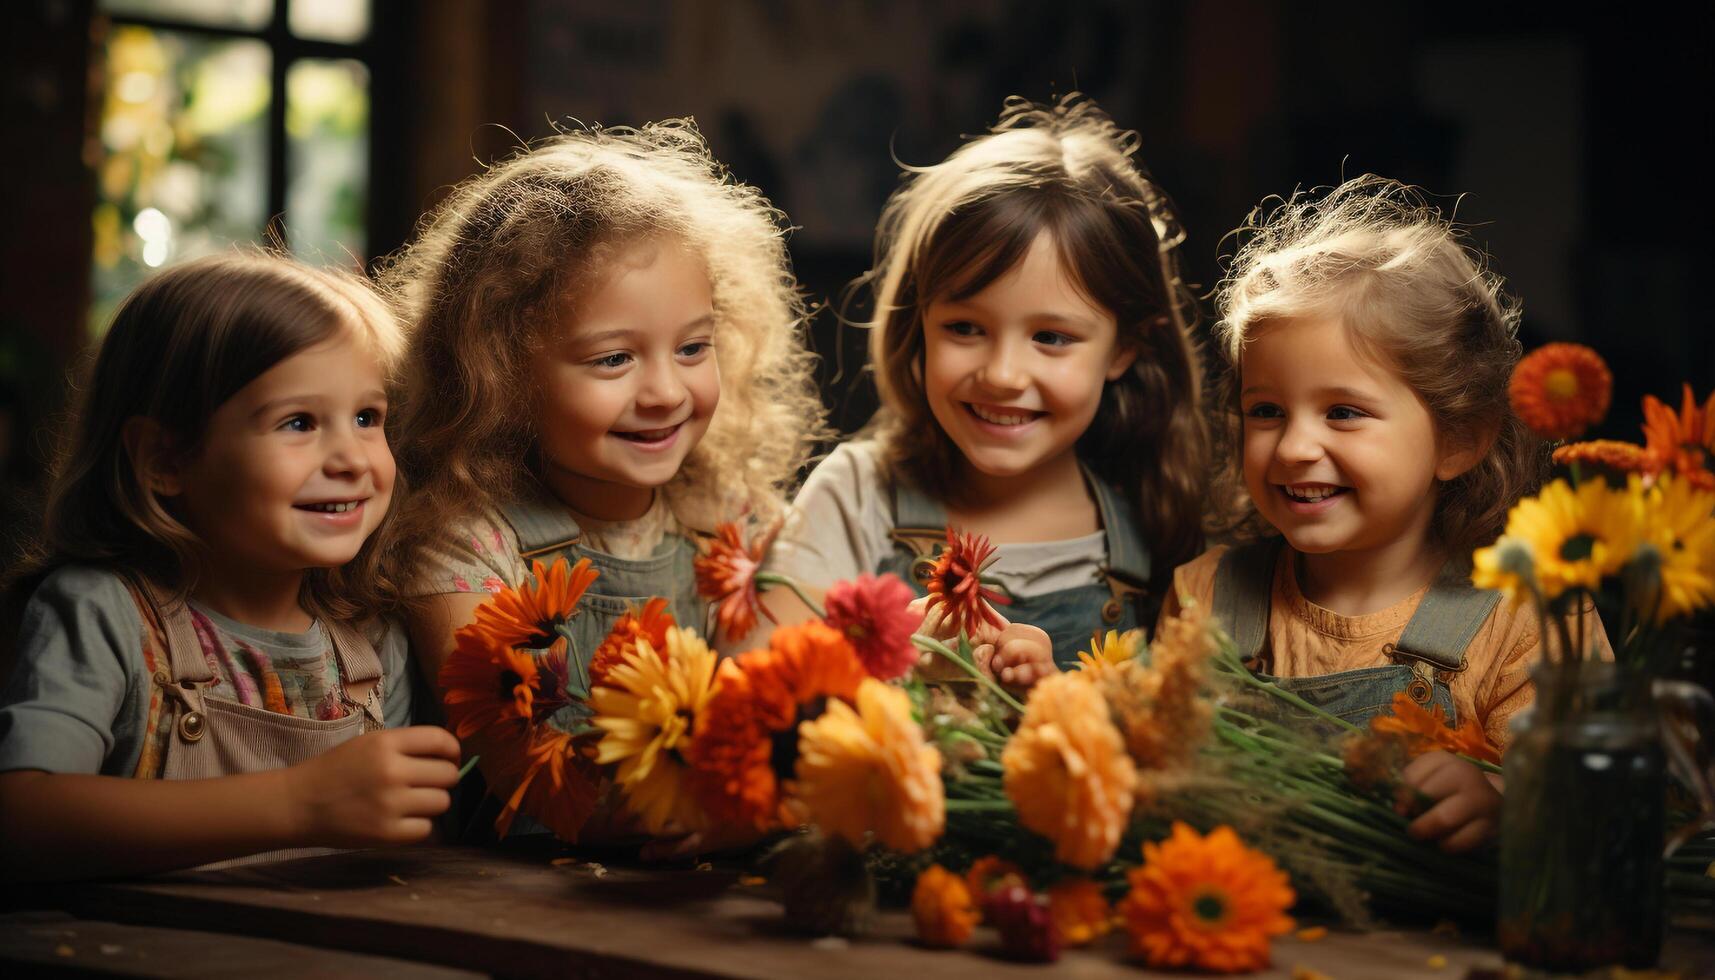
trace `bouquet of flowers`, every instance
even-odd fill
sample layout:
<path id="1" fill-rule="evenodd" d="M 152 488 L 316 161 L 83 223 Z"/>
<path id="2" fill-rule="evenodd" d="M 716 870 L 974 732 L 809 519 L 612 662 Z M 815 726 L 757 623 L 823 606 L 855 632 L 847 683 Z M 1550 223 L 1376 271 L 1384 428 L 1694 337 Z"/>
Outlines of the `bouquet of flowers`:
<path id="1" fill-rule="evenodd" d="M 462 632 L 441 678 L 454 731 L 480 748 L 504 815 L 526 812 L 571 841 L 612 783 L 618 807 L 650 835 L 701 833 L 720 838 L 788 832 L 766 861 L 794 924 L 816 932 L 862 930 L 878 888 L 910 897 L 922 942 L 956 946 L 982 921 L 994 927 L 1013 956 L 1044 961 L 1123 922 L 1135 953 L 1151 964 L 1236 972 L 1266 965 L 1270 938 L 1292 928 L 1287 912 L 1300 898 L 1360 922 L 1377 905 L 1480 916 L 1492 905 L 1493 860 L 1448 857 L 1407 837 L 1397 770 L 1414 754 L 1436 747 L 1482 756 L 1481 732 L 1454 729 L 1410 703 L 1363 732 L 1250 675 L 1200 608 L 1166 624 L 1149 647 L 1138 631 L 1095 636 L 1078 669 L 1042 681 L 1022 701 L 979 667 L 981 641 L 1006 624 L 981 576 L 993 553 L 984 539 L 951 532 L 929 579 L 930 618 L 955 636 L 943 639 L 913 632 L 926 620 L 897 576 L 866 576 L 830 587 L 814 621 L 775 629 L 765 646 L 723 660 L 655 600 L 621 619 L 587 664 L 567 649 L 568 624 L 593 576 L 585 564 L 536 567 L 534 583 L 498 594 Z M 697 563 L 702 590 L 728 638 L 747 635 L 761 613 L 758 587 L 796 585 L 758 570 L 761 549 L 727 526 Z"/>
<path id="2" fill-rule="evenodd" d="M 1687 385 L 1678 414 L 1651 396 L 1644 399 L 1644 444 L 1597 440 L 1559 445 L 1552 457 L 1567 473 L 1512 509 L 1501 539 L 1475 553 L 1473 581 L 1537 608 L 1546 660 L 1535 674 L 1539 705 L 1507 758 L 1500 935 L 1508 957 L 1549 969 L 1578 969 L 1618 962 L 1634 967 L 1653 966 L 1659 948 L 1663 917 L 1664 844 L 1678 845 L 1715 826 L 1710 759 L 1715 704 L 1707 691 L 1677 676 L 1713 655 L 1687 641 L 1685 627 L 1715 603 L 1715 474 L 1708 469 L 1715 446 L 1715 397 L 1699 406 Z M 1538 434 L 1549 440 L 1575 439 L 1607 412 L 1610 382 L 1607 367 L 1595 352 L 1575 344 L 1550 344 L 1521 360 L 1509 388 L 1515 411 Z M 1708 842 L 1684 851 L 1691 864 L 1676 882 L 1693 894 L 1715 892 L 1693 872 L 1710 861 Z M 1684 828 L 1665 842 L 1670 793 L 1666 772 L 1670 758 L 1690 793 L 1670 822 Z M 1584 820 L 1559 819 L 1569 806 L 1581 808 Z"/>

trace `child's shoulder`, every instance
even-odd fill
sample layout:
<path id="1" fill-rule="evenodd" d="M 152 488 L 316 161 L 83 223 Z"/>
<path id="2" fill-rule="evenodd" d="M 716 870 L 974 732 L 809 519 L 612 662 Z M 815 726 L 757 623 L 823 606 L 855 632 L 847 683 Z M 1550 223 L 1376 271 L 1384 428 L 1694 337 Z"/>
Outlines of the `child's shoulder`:
<path id="1" fill-rule="evenodd" d="M 63 617 L 69 614 L 81 620 L 140 622 L 140 614 L 125 576 L 113 569 L 89 564 L 66 564 L 55 568 L 42 577 L 30 592 L 29 606 L 39 613 L 51 610 Z M 33 615 L 27 610 L 26 621 Z"/>
<path id="2" fill-rule="evenodd" d="M 1230 545 L 1220 544 L 1212 546 L 1197 557 L 1179 566 L 1174 572 L 1174 581 L 1178 591 L 1206 598 L 1213 593 L 1214 582 L 1222 557 L 1232 550 Z"/>

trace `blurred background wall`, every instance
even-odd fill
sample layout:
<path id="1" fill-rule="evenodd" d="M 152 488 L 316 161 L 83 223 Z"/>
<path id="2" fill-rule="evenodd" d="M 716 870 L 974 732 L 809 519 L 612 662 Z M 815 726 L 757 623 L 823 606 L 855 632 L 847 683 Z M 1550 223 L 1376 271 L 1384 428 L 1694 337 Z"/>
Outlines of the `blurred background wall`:
<path id="1" fill-rule="evenodd" d="M 0 462 L 7 531 L 24 529 L 66 383 L 121 295 L 154 268 L 241 241 L 276 240 L 315 260 L 362 267 L 407 241 L 413 222 L 454 183 L 560 122 L 620 124 L 694 115 L 722 160 L 791 216 L 795 268 L 812 299 L 839 307 L 845 285 L 870 265 L 873 222 L 903 163 L 930 164 L 991 123 L 1008 94 L 1040 100 L 1082 90 L 1142 137 L 1141 156 L 1182 208 L 1190 277 L 1206 290 L 1219 279 L 1222 239 L 1262 198 L 1370 171 L 1401 178 L 1442 197 L 1524 301 L 1526 345 L 1568 338 L 1596 345 L 1616 370 L 1615 408 L 1604 434 L 1635 437 L 1641 394 L 1675 398 L 1681 378 L 1705 394 L 1715 382 L 1715 343 L 1697 290 L 1712 264 L 1703 185 L 1710 170 L 1711 7 L 1502 5 L 1460 2 L 1070 2 L 877 0 L 19 0 L 0 11 L 6 220 L 0 230 Z M 859 427 L 875 404 L 861 372 L 863 336 L 825 309 L 812 322 L 829 404 L 842 430 Z"/>

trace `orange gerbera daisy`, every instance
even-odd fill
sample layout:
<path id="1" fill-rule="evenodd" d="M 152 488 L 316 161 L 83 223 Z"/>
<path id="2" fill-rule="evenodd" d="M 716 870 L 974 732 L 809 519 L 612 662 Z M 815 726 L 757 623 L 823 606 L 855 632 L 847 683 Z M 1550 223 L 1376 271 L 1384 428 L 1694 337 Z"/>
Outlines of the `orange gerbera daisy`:
<path id="1" fill-rule="evenodd" d="M 852 700 L 867 673 L 844 635 L 817 620 L 775 630 L 766 649 L 753 650 L 719 664 L 718 690 L 696 718 L 694 737 L 687 751 L 692 788 L 713 820 L 768 830 L 782 820 L 780 786 L 795 768 L 798 742 L 797 727 L 807 709 L 814 709 L 828 697 Z"/>
<path id="2" fill-rule="evenodd" d="M 592 656 L 589 669 L 591 686 L 605 683 L 610 671 L 635 650 L 640 639 L 647 640 L 653 650 L 665 657 L 667 631 L 677 625 L 673 616 L 667 612 L 668 600 L 655 596 L 647 601 L 641 611 L 628 612 L 620 618 Z"/>
<path id="3" fill-rule="evenodd" d="M 521 812 L 537 820 L 564 841 L 575 842 L 579 832 L 593 812 L 602 787 L 598 770 L 584 754 L 585 745 L 571 735 L 544 727 L 519 735 L 477 740 L 483 756 L 482 767 L 492 790 L 504 800 L 494 830 L 504 838 L 516 816 Z"/>
<path id="4" fill-rule="evenodd" d="M 1451 728 L 1441 706 L 1435 703 L 1429 710 L 1419 705 L 1405 692 L 1395 692 L 1391 705 L 1393 714 L 1373 717 L 1369 724 L 1373 733 L 1398 739 L 1404 742 L 1409 759 L 1431 751 L 1444 750 L 1496 764 L 1500 763 L 1500 754 L 1489 742 L 1483 729 L 1473 718 L 1456 728 Z"/>
<path id="5" fill-rule="evenodd" d="M 1516 414 L 1535 432 L 1548 440 L 1574 439 L 1604 417 L 1609 407 L 1612 388 L 1612 377 L 1605 363 L 1595 351 L 1583 345 L 1552 342 L 1528 354 L 1515 366 L 1509 386 L 1509 398 Z"/>
<path id="6" fill-rule="evenodd" d="M 541 687 L 536 658 L 529 652 L 508 646 L 492 647 L 474 633 L 461 630 L 455 637 L 455 649 L 444 662 L 438 676 L 448 728 L 462 741 L 480 732 L 512 725 L 526 727 L 533 721 L 535 696 Z"/>
<path id="7" fill-rule="evenodd" d="M 1050 905 L 1050 914 L 1061 943 L 1070 947 L 1085 945 L 1110 932 L 1113 926 L 1113 910 L 1097 884 L 1087 879 L 1068 879 L 1050 888 L 1047 893 Z"/>
<path id="8" fill-rule="evenodd" d="M 957 532 L 947 527 L 947 545 L 937 556 L 927 584 L 930 610 L 940 607 L 947 622 L 973 637 L 981 626 L 1003 629 L 1004 623 L 992 604 L 1010 605 L 1011 600 L 983 585 L 980 576 L 997 557 L 995 549 L 984 536 Z"/>
<path id="9" fill-rule="evenodd" d="M 477 641 L 493 648 L 541 649 L 550 647 L 558 637 L 557 627 L 573 616 L 584 593 L 599 575 L 586 557 L 571 567 L 562 558 L 545 567 L 540 561 L 532 561 L 531 579 L 515 589 L 503 589 L 477 608 L 475 621 L 459 630 L 460 635 L 469 631 Z"/>
<path id="10" fill-rule="evenodd" d="M 1649 477 L 1659 473 L 1663 461 L 1646 447 L 1617 440 L 1592 440 L 1563 445 L 1553 450 L 1552 459 L 1555 464 L 1569 467 L 1574 465 L 1617 475 L 1639 474 Z"/>
<path id="11" fill-rule="evenodd" d="M 1027 881 L 1021 869 L 1014 863 L 992 854 L 977 859 L 966 872 L 965 878 L 968 889 L 979 903 L 992 892 L 1011 884 L 1027 886 Z"/>
<path id="12" fill-rule="evenodd" d="M 1643 407 L 1645 416 L 1644 431 L 1647 449 L 1658 461 L 1659 465 L 1685 478 L 1699 489 L 1715 490 L 1715 475 L 1707 468 L 1715 451 L 1715 392 L 1701 405 L 1696 404 L 1690 384 L 1684 384 L 1681 409 L 1677 414 L 1653 396 L 1644 396 Z"/>
<path id="13" fill-rule="evenodd" d="M 1229 826 L 1218 827 L 1205 838 L 1183 823 L 1175 822 L 1168 840 L 1143 844 L 1144 864 L 1128 873 L 1132 889 L 1120 906 L 1135 954 L 1143 956 L 1151 967 L 1183 968 L 1232 973 L 1254 971 L 1269 964 L 1270 937 L 1291 931 L 1294 922 L 1285 913 L 1296 899 L 1287 877 L 1266 854 L 1247 848 Z"/>
<path id="14" fill-rule="evenodd" d="M 1003 787 L 1016 808 L 1020 824 L 1054 841 L 1057 860 L 1091 870 L 1110 858 L 1131 813 L 1137 774 L 1119 732 L 1115 729 L 1101 694 L 1076 672 L 1055 675 L 1037 684 L 1029 697 L 1022 723 L 1002 753 Z"/>
<path id="15" fill-rule="evenodd" d="M 761 605 L 755 579 L 779 525 L 756 537 L 747 548 L 737 523 L 724 521 L 718 527 L 715 539 L 704 542 L 704 551 L 693 560 L 699 594 L 716 605 L 718 633 L 728 641 L 739 640 L 755 628 L 759 610 L 772 621 L 772 615 Z"/>
<path id="16" fill-rule="evenodd" d="M 924 870 L 918 877 L 912 896 L 911 909 L 919 940 L 927 946 L 949 948 L 960 946 L 969 940 L 980 917 L 969 890 L 962 878 L 937 864 Z"/>
<path id="17" fill-rule="evenodd" d="M 882 846 L 908 854 L 929 846 L 940 836 L 946 817 L 940 751 L 924 742 L 922 729 L 913 718 L 910 699 L 904 691 L 868 677 L 856 689 L 856 709 L 841 700 L 829 700 L 824 714 L 799 725 L 799 751 L 791 794 L 798 809 L 827 835 L 842 838 L 862 849 L 871 833 Z"/>

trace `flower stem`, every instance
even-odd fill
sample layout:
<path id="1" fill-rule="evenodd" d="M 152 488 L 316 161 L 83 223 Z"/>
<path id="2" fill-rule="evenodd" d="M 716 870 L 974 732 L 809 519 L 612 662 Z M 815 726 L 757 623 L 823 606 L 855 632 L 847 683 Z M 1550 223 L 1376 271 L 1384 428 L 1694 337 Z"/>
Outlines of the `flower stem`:
<path id="1" fill-rule="evenodd" d="M 822 605 L 806 594 L 798 583 L 790 577 L 775 572 L 758 572 L 753 579 L 759 586 L 768 585 L 779 585 L 784 586 L 794 593 L 818 618 L 826 618 L 826 613 Z"/>
<path id="2" fill-rule="evenodd" d="M 1025 710 L 1024 705 L 1015 699 L 990 677 L 974 665 L 954 653 L 941 641 L 923 634 L 913 634 L 912 643 L 920 650 L 934 653 L 957 665 L 961 669 L 984 685 L 1008 706 L 1021 713 Z"/>

